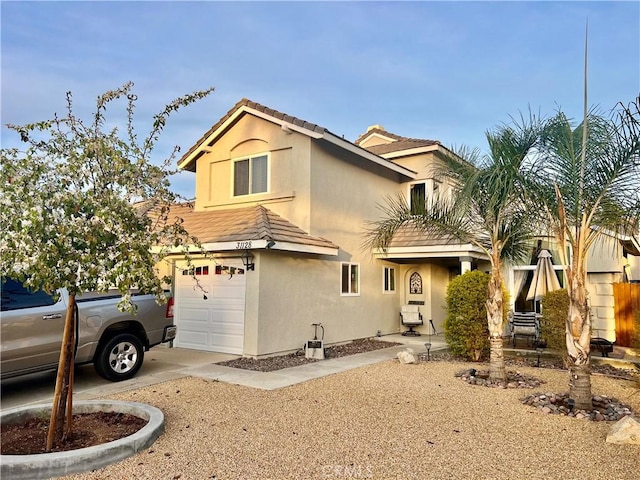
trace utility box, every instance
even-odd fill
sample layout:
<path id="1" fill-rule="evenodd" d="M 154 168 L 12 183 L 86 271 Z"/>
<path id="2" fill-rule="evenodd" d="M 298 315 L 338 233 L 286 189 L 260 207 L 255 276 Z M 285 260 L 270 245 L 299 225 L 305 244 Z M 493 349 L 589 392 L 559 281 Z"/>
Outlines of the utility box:
<path id="1" fill-rule="evenodd" d="M 324 350 L 324 342 L 321 340 L 310 340 L 306 342 L 305 349 L 305 357 L 308 359 L 314 359 L 321 360 L 325 359 Z"/>

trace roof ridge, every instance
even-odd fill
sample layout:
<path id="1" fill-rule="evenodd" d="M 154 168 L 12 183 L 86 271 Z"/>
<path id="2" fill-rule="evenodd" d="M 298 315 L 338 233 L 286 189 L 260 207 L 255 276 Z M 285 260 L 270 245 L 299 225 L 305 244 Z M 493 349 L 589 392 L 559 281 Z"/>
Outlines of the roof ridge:
<path id="1" fill-rule="evenodd" d="M 358 136 L 358 137 L 354 143 L 358 145 L 364 140 L 371 135 L 376 133 L 387 137 L 397 141 L 420 142 L 431 142 L 435 144 L 440 144 L 440 141 L 436 140 L 407 137 L 395 134 L 390 132 L 383 128 L 373 128 Z"/>
<path id="2" fill-rule="evenodd" d="M 273 240 L 273 234 L 271 226 L 271 221 L 268 215 L 272 212 L 262 205 L 255 206 L 257 234 L 262 238 L 269 241 Z"/>
<path id="3" fill-rule="evenodd" d="M 236 111 L 244 107 L 250 108 L 275 118 L 292 124 L 305 129 L 317 132 L 322 134 L 328 131 L 326 128 L 291 115 L 286 114 L 244 97 L 243 97 L 198 140 L 194 144 L 178 161 L 178 165 L 182 162 L 195 151 L 220 127 L 230 118 L 234 115 Z"/>

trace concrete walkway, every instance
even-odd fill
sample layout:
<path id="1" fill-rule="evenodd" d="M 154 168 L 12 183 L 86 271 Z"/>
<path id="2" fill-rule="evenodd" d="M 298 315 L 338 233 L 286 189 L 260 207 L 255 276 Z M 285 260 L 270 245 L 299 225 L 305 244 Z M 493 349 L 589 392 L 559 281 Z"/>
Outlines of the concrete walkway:
<path id="1" fill-rule="evenodd" d="M 425 344 L 428 340 L 429 336 L 413 337 L 404 337 L 400 335 L 390 335 L 377 339 L 381 341 L 402 343 L 402 345 L 336 358 L 311 363 L 270 372 L 259 372 L 234 368 L 213 364 L 183 369 L 181 373 L 192 376 L 211 379 L 266 390 L 271 390 L 288 386 L 318 378 L 391 359 L 397 357 L 397 353 L 409 347 L 417 353 L 422 353 L 426 352 Z M 432 346 L 431 351 L 440 350 L 446 348 L 446 344 L 442 335 L 430 337 Z"/>

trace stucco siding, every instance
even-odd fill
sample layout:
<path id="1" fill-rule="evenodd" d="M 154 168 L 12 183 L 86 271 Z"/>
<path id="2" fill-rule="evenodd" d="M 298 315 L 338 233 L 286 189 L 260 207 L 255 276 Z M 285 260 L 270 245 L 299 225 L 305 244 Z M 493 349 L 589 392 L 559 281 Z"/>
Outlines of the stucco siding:
<path id="1" fill-rule="evenodd" d="M 255 274 L 260 277 L 259 288 L 247 293 L 247 325 L 256 331 L 245 333 L 247 339 L 255 335 L 258 339 L 256 351 L 245 351 L 246 355 L 259 356 L 291 351 L 301 349 L 306 340 L 313 338 L 313 323 L 322 323 L 325 329 L 325 344 L 344 342 L 352 339 L 375 336 L 380 329 L 384 333 L 393 333 L 397 327 L 398 312 L 395 306 L 397 300 L 391 295 L 381 295 L 381 269 L 377 266 L 361 264 L 360 296 L 342 296 L 340 292 L 340 260 L 332 257 L 321 257 L 271 252 L 259 252 L 260 260 L 255 272 L 248 272 L 249 276 Z M 371 302 L 370 297 L 375 289 L 379 301 Z M 254 318 L 249 319 L 249 311 Z"/>

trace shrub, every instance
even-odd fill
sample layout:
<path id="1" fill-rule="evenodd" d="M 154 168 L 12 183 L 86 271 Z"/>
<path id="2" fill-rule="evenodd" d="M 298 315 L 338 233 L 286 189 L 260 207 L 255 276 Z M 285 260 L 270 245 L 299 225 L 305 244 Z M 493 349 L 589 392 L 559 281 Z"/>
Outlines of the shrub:
<path id="1" fill-rule="evenodd" d="M 470 360 L 476 361 L 487 360 L 490 350 L 490 346 L 487 319 L 486 303 L 488 295 L 488 286 L 490 275 L 476 270 L 468 272 L 453 279 L 447 289 L 447 316 L 444 323 L 445 339 L 452 355 Z"/>
<path id="2" fill-rule="evenodd" d="M 566 367 L 568 361 L 566 345 L 566 319 L 568 315 L 569 301 L 568 293 L 566 289 L 562 289 L 546 293 L 541 302 L 542 307 L 541 330 L 541 337 L 546 343 L 548 348 L 558 352 L 561 356 Z"/>
<path id="3" fill-rule="evenodd" d="M 640 309 L 635 314 L 632 334 L 631 341 L 631 346 L 635 349 L 640 350 Z"/>

